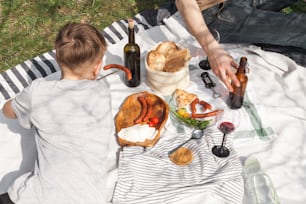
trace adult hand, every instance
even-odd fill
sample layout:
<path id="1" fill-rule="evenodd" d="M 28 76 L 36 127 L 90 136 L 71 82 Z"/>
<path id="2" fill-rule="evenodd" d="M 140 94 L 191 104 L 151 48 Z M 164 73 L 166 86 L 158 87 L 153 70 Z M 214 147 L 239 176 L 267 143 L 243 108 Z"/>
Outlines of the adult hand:
<path id="1" fill-rule="evenodd" d="M 233 91 L 229 80 L 233 81 L 236 86 L 240 86 L 239 82 L 234 73 L 231 67 L 238 68 L 238 65 L 234 62 L 232 57 L 227 53 L 215 39 L 209 30 L 204 19 L 201 12 L 204 8 L 202 4 L 200 4 L 204 1 L 190 0 L 176 0 L 176 4 L 177 8 L 183 17 L 187 26 L 189 30 L 195 37 L 207 55 L 209 63 L 213 71 L 222 81 L 225 85 L 229 91 Z"/>
<path id="2" fill-rule="evenodd" d="M 231 80 L 236 86 L 240 86 L 240 84 L 232 68 L 233 67 L 237 69 L 239 65 L 235 62 L 230 54 L 226 52 L 218 42 L 216 42 L 212 44 L 214 45 L 209 46 L 207 54 L 209 63 L 211 67 L 214 74 L 219 77 L 224 84 L 231 93 L 233 91 L 233 87 L 231 85 Z"/>

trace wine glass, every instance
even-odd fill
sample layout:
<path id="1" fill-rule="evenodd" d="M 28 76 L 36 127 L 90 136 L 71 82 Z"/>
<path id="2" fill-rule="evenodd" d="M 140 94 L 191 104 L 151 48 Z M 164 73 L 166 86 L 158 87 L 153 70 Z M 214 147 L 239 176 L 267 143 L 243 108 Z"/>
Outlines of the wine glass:
<path id="1" fill-rule="evenodd" d="M 207 57 L 199 62 L 199 67 L 202 69 L 206 70 L 210 70 L 211 68 L 209 64 L 207 56 L 205 56 Z M 219 44 L 220 40 L 220 33 L 215 29 L 214 29 L 210 30 L 210 31 L 212 35 Z"/>
<path id="2" fill-rule="evenodd" d="M 225 109 L 223 112 L 218 115 L 216 124 L 218 129 L 223 133 L 223 136 L 221 145 L 215 145 L 212 149 L 212 153 L 217 156 L 220 157 L 225 157 L 229 156 L 230 152 L 228 148 L 226 147 L 225 146 L 225 138 L 227 134 L 229 134 L 235 130 L 235 129 L 239 124 L 240 119 L 239 110 L 237 110 Z"/>

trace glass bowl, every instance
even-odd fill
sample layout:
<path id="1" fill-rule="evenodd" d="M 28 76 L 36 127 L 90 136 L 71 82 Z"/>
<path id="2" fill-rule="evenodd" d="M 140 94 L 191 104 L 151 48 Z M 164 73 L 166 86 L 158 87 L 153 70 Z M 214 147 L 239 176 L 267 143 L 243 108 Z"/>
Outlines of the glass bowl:
<path id="1" fill-rule="evenodd" d="M 204 129 L 211 126 L 215 125 L 217 120 L 217 115 L 221 113 L 224 110 L 220 108 L 214 108 L 213 106 L 211 110 L 207 110 L 203 112 L 198 106 L 197 109 L 197 113 L 203 114 L 208 113 L 215 111 L 215 113 L 216 114 L 205 117 L 199 118 L 193 118 L 191 113 L 191 109 L 190 106 L 188 106 L 181 108 L 177 108 L 177 107 L 174 96 L 172 96 L 169 101 L 170 115 L 171 118 L 183 125 L 191 128 L 198 129 Z"/>

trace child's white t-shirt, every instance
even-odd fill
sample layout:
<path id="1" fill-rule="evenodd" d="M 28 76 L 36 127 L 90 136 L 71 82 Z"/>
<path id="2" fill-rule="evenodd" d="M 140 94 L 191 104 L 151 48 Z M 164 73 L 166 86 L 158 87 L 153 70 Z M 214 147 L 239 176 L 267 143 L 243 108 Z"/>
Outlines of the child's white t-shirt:
<path id="1" fill-rule="evenodd" d="M 44 79 L 37 79 L 28 87 L 14 99 L 12 104 L 19 123 L 25 128 L 35 128 L 35 138 L 38 156 L 35 166 L 34 172 L 30 172 L 19 177 L 10 188 L 8 192 L 12 201 L 19 204 L 71 204 L 97 204 L 106 202 L 106 197 L 105 192 L 106 186 L 105 179 L 107 171 L 105 165 L 109 141 L 113 135 L 114 122 L 111 111 L 111 98 L 109 88 L 103 80 L 68 80 L 48 81 Z"/>

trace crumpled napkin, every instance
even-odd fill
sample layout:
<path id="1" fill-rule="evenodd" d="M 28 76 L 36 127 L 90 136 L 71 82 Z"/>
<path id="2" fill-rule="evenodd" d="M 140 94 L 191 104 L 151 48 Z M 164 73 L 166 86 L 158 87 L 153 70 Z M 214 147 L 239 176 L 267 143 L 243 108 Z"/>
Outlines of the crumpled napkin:
<path id="1" fill-rule="evenodd" d="M 164 135 L 153 148 L 145 148 L 137 146 L 125 147 L 120 153 L 118 179 L 115 190 L 113 199 L 113 203 L 176 203 L 181 200 L 190 198 L 194 195 L 202 193 L 209 193 L 219 195 L 224 199 L 226 203 L 241 203 L 243 195 L 243 183 L 241 175 L 241 167 L 240 162 L 236 153 L 232 147 L 232 136 L 227 137 L 226 145 L 231 151 L 230 156 L 226 158 L 218 158 L 211 153 L 212 147 L 216 144 L 221 144 L 222 134 L 214 127 L 206 128 L 203 139 L 192 140 L 183 146 L 189 148 L 193 153 L 193 161 L 188 165 L 177 165 L 171 162 L 168 156 L 168 152 L 189 138 L 191 134 L 180 134 Z"/>

